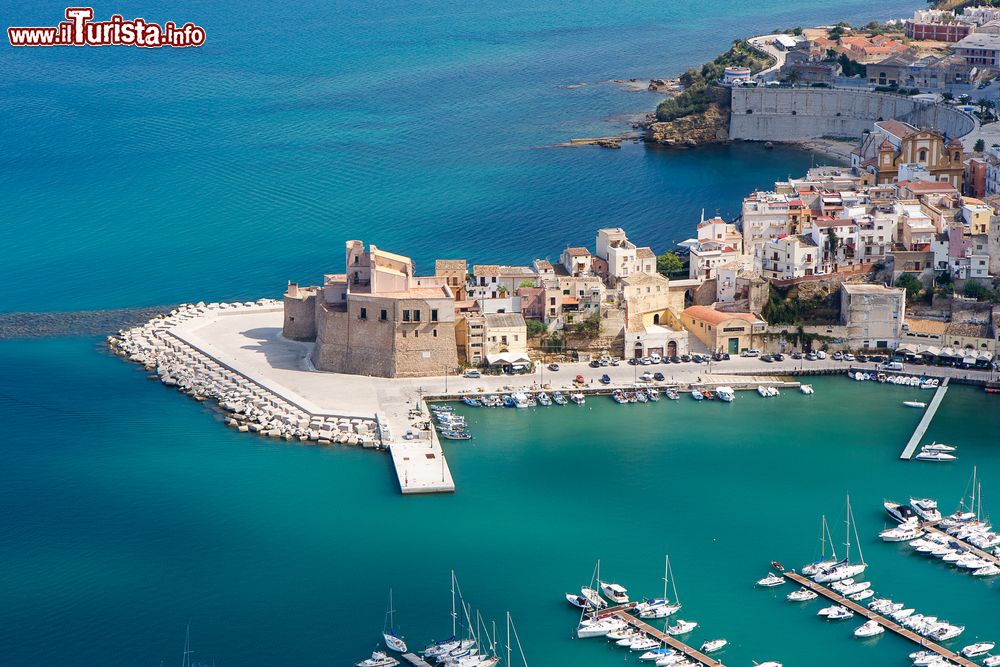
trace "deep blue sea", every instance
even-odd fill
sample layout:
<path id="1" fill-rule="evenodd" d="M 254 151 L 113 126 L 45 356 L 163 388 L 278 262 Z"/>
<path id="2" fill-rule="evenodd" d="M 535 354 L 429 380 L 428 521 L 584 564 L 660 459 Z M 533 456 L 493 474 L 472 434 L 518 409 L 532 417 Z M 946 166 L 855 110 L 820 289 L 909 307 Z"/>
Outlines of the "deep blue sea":
<path id="1" fill-rule="evenodd" d="M 963 639 L 997 639 L 996 587 L 877 542 L 882 495 L 931 494 L 950 508 L 961 495 L 974 462 L 997 489 L 1000 464 L 990 447 L 996 427 L 996 402 L 969 388 L 953 387 L 929 435 L 962 445 L 962 461 L 950 468 L 902 464 L 895 458 L 919 416 L 898 406 L 908 390 L 859 386 L 840 378 L 818 381 L 814 398 L 790 394 L 770 403 L 748 394 L 731 406 L 679 403 L 619 409 L 608 400 L 578 412 L 483 412 L 471 416 L 478 439 L 448 449 L 460 491 L 452 497 L 401 498 L 386 458 L 370 452 L 278 444 L 225 429 L 208 406 L 191 401 L 103 351 L 98 338 L 0 341 L 0 665 L 153 666 L 179 660 L 186 624 L 191 624 L 196 659 L 224 666 L 348 665 L 372 649 L 380 630 L 387 586 L 395 586 L 401 626 L 415 648 L 448 626 L 448 571 L 455 568 L 471 601 L 490 619 L 512 610 L 532 665 L 598 667 L 622 663 L 623 652 L 570 638 L 575 619 L 561 595 L 588 580 L 595 560 L 636 592 L 657 593 L 664 551 L 673 555 L 685 615 L 703 624 L 691 642 L 727 636 L 729 666 L 776 658 L 792 666 L 904 664 L 909 647 L 894 637 L 856 643 L 848 625 L 830 625 L 751 585 L 773 557 L 798 563 L 814 556 L 820 513 L 842 522 L 844 492 L 854 493 L 864 548 L 880 590 L 969 627 Z M 0 49 L 0 312 L 73 310 L 279 295 L 287 279 L 310 282 L 341 265 L 344 239 L 359 238 L 414 257 L 427 272 L 437 257 L 464 257 L 473 262 L 524 262 L 592 241 L 598 226 L 622 225 L 635 241 L 662 250 L 689 236 L 701 210 L 733 217 L 744 194 L 823 160 L 803 151 L 745 145 L 674 151 L 626 145 L 621 151 L 548 147 L 574 137 L 620 133 L 633 115 L 651 111 L 661 96 L 627 90 L 607 80 L 673 76 L 710 58 L 737 37 L 793 25 L 902 16 L 923 3 L 892 0 L 571 2 L 564 0 L 240 3 L 222 2 L 134 2 L 94 7 L 99 19 L 117 12 L 154 21 L 194 21 L 208 30 L 201 50 Z M 6 26 L 56 24 L 65 5 L 8 0 L 0 13 Z"/>

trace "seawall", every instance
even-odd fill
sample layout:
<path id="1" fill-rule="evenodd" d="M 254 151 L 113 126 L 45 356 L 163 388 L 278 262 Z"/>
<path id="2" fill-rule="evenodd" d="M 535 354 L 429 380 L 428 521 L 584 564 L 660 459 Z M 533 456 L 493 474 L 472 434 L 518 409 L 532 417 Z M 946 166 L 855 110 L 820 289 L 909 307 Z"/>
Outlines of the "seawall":
<path id="1" fill-rule="evenodd" d="M 730 138 L 736 140 L 769 141 L 797 141 L 828 137 L 860 137 L 864 130 L 870 130 L 874 121 L 895 119 L 942 131 L 950 137 L 963 137 L 976 129 L 977 123 L 973 117 L 955 108 L 899 95 L 861 90 L 814 88 L 745 87 L 732 89 L 732 107 L 730 121 Z"/>

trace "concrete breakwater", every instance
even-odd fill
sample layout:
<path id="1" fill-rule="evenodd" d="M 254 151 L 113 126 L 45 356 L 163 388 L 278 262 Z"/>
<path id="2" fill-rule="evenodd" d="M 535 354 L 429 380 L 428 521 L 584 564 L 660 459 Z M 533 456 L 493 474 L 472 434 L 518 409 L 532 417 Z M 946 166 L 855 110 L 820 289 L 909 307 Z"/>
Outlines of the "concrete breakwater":
<path id="1" fill-rule="evenodd" d="M 182 323 L 223 313 L 247 312 L 280 306 L 279 302 L 267 298 L 254 302 L 236 303 L 184 304 L 141 325 L 126 329 L 107 339 L 110 349 L 128 360 L 142 365 L 167 386 L 174 387 L 198 400 L 214 400 L 228 415 L 226 423 L 242 432 L 254 432 L 264 436 L 324 444 L 360 445 L 366 447 L 382 447 L 380 429 L 374 418 L 325 416 L 313 414 L 200 351 L 176 336 L 172 330 Z"/>

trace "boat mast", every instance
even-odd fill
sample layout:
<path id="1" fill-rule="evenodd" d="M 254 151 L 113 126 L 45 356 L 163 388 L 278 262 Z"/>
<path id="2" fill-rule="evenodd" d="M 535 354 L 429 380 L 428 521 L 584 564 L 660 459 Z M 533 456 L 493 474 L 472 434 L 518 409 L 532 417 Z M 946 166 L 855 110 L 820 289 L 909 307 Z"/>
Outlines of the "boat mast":
<path id="1" fill-rule="evenodd" d="M 519 651 L 524 667 L 528 667 L 528 665 L 518 636 L 509 611 L 508 610 L 507 615 L 508 636 L 507 641 L 507 664 L 512 666 L 511 659 L 511 654 L 510 635 L 512 629 L 513 631 L 515 640 L 518 645 Z"/>
<path id="2" fill-rule="evenodd" d="M 452 619 L 452 636 L 457 637 L 457 622 L 456 603 L 455 590 L 456 586 L 454 570 L 451 570 L 451 585 L 452 607 L 451 615 Z"/>
<path id="3" fill-rule="evenodd" d="M 672 576 L 669 576 L 673 588 L 674 596 L 674 603 L 679 605 L 679 596 L 677 592 L 676 583 L 676 578 Z M 672 570 L 671 568 L 668 575 L 672 575 Z M 669 565 L 669 556 L 668 558 L 668 567 Z"/>
<path id="4" fill-rule="evenodd" d="M 853 527 L 854 533 L 861 564 L 864 565 L 865 563 L 861 546 L 861 542 L 857 530 L 856 522 L 854 521 L 852 512 L 849 507 L 850 520 Z"/>
<path id="5" fill-rule="evenodd" d="M 184 650 L 182 658 L 182 667 L 190 667 L 190 656 L 193 652 L 190 648 L 190 623 L 188 623 L 186 631 Z"/>
<path id="6" fill-rule="evenodd" d="M 848 563 L 850 562 L 850 550 L 851 544 L 850 540 L 851 524 L 850 517 L 851 511 L 849 493 L 847 496 L 847 505 L 846 528 L 846 551 L 845 558 Z"/>

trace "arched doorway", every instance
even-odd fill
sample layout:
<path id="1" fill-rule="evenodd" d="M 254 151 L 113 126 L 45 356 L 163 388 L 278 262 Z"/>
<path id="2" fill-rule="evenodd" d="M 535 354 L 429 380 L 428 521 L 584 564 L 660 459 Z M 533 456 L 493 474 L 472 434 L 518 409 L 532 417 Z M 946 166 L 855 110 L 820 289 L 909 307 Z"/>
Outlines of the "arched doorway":
<path id="1" fill-rule="evenodd" d="M 694 304 L 694 300 L 693 293 L 691 289 L 686 289 L 684 295 L 684 304 L 685 308 L 689 307 Z"/>
<path id="2" fill-rule="evenodd" d="M 655 325 L 659 325 L 660 323 L 660 314 L 658 313 L 654 315 L 653 320 L 653 324 Z"/>
<path id="3" fill-rule="evenodd" d="M 669 341 L 667 345 L 667 356 L 672 357 L 677 356 L 677 343 L 674 341 Z"/>
<path id="4" fill-rule="evenodd" d="M 641 358 L 643 355 L 643 347 L 642 343 L 637 341 L 634 347 L 634 358 Z"/>

